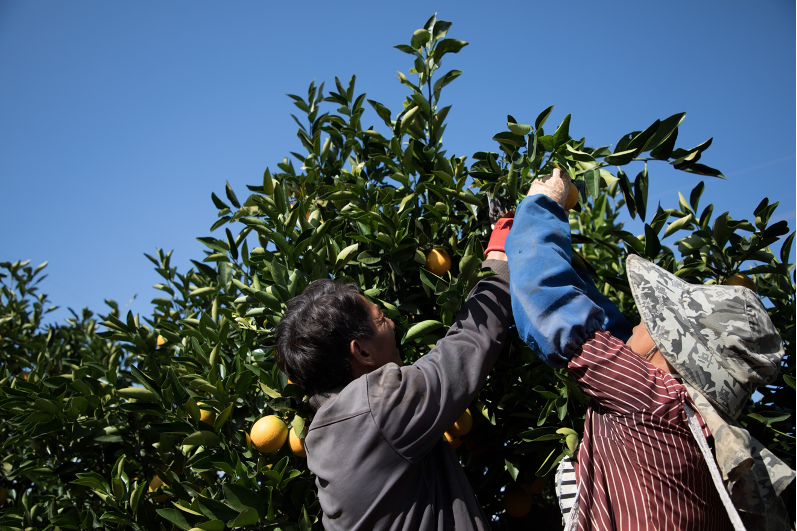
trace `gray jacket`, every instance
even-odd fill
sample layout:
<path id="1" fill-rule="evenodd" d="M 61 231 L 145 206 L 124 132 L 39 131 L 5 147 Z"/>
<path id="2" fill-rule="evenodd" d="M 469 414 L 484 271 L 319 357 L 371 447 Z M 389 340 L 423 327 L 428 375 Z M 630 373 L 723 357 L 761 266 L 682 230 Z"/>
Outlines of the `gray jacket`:
<path id="1" fill-rule="evenodd" d="M 315 473 L 325 529 L 329 531 L 386 530 L 489 530 L 489 522 L 482 511 L 455 453 L 443 437 L 444 432 L 458 419 L 483 385 L 503 346 L 511 320 L 508 267 L 506 261 L 486 260 L 482 267 L 491 267 L 498 275 L 481 280 L 472 290 L 449 331 L 428 354 L 412 365 L 400 367 L 392 363 L 359 378 L 337 391 L 312 397 L 311 403 L 317 410 L 305 440 L 309 469 Z"/>

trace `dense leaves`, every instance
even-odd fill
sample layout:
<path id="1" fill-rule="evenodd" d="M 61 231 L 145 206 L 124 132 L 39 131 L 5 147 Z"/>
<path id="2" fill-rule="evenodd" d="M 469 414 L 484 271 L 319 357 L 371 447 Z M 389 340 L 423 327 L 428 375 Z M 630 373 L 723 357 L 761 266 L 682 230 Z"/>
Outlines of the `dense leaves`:
<path id="1" fill-rule="evenodd" d="M 172 267 L 170 252 L 148 256 L 162 278 L 152 316 L 122 315 L 111 300 L 109 313 L 98 319 L 87 309 L 60 325 L 42 326 L 47 300 L 36 291 L 42 270 L 23 263 L 3 263 L 0 305 L 0 419 L 3 467 L 0 483 L 9 495 L 0 523 L 10 529 L 249 529 L 302 530 L 320 528 L 320 509 L 306 461 L 285 448 L 262 456 L 248 444 L 248 432 L 260 416 L 277 415 L 301 437 L 312 416 L 303 392 L 275 368 L 274 331 L 288 301 L 314 279 L 331 277 L 352 280 L 395 321 L 403 355 L 409 363 L 426 353 L 445 332 L 473 283 L 492 272 L 479 269 L 490 228 L 489 206 L 515 207 L 533 179 L 558 166 L 567 170 L 580 188 L 580 205 L 572 212 L 573 258 L 632 320 L 638 320 L 625 276 L 624 259 L 630 253 L 642 255 L 692 283 L 721 283 L 742 271 L 753 279 L 788 349 L 781 377 L 752 403 L 741 421 L 774 451 L 794 466 L 794 276 L 788 260 L 794 237 L 785 222 L 769 223 L 777 206 L 764 199 L 749 221 L 714 214 L 713 204 L 700 208 L 703 182 L 671 208 L 648 210 L 646 189 L 658 163 L 696 174 L 722 178 L 720 172 L 698 162 L 711 140 L 690 149 L 675 147 L 683 112 L 622 137 L 612 150 L 571 138 L 571 115 L 546 133 L 549 106 L 529 126 L 507 116 L 507 130 L 491 136 L 493 142 L 469 158 L 446 153 L 442 140 L 450 107 L 441 106 L 441 90 L 463 73 L 453 69 L 439 76 L 443 58 L 462 50 L 467 43 L 447 37 L 452 24 L 433 17 L 398 49 L 413 57 L 413 67 L 398 80 L 410 90 L 406 100 L 391 108 L 356 92 L 354 77 L 328 91 L 311 83 L 305 95 L 292 95 L 300 150 L 268 170 L 241 202 L 229 182 L 210 198 L 218 213 L 209 236 L 198 238 L 208 249 L 185 274 Z M 562 526 L 550 485 L 533 496 L 533 510 L 524 518 L 507 517 L 501 502 L 505 488 L 549 476 L 563 456 L 572 454 L 582 431 L 587 398 L 565 373 L 548 368 L 514 335 L 473 405 L 474 427 L 457 453 L 495 529 Z M 451 270 L 439 276 L 425 269 L 426 254 L 438 246 L 451 256 Z M 633 235 L 618 220 L 623 209 L 645 221 L 644 234 Z M 643 166 L 632 181 L 624 168 Z M 363 126 L 364 116 L 372 117 L 378 125 Z"/>

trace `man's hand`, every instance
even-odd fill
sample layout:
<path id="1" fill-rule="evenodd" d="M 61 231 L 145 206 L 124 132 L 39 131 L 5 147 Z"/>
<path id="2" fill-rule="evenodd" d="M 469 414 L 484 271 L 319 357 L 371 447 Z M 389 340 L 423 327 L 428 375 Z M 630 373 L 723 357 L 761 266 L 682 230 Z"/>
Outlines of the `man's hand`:
<path id="1" fill-rule="evenodd" d="M 543 176 L 536 179 L 531 185 L 529 189 L 528 196 L 539 194 L 545 195 L 557 203 L 564 208 L 568 195 L 571 186 L 574 186 L 568 174 L 558 168 L 554 168 L 552 175 Z"/>

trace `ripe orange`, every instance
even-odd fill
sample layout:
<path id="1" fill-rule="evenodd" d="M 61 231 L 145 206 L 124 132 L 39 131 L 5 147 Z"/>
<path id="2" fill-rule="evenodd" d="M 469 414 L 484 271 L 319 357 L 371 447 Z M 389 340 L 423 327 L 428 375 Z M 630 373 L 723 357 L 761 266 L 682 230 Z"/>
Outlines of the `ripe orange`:
<path id="1" fill-rule="evenodd" d="M 162 486 L 167 486 L 160 478 L 158 475 L 154 476 L 149 485 L 148 490 L 149 492 L 153 492 Z M 167 501 L 169 498 L 169 494 L 163 494 L 158 496 L 153 497 L 153 500 L 160 503 Z"/>
<path id="2" fill-rule="evenodd" d="M 434 248 L 426 255 L 426 268 L 434 274 L 438 276 L 443 276 L 451 269 L 451 259 L 445 250 L 441 248 Z"/>
<path id="3" fill-rule="evenodd" d="M 452 435 L 448 432 L 445 432 L 444 435 L 446 440 L 447 440 L 454 450 L 457 450 L 462 443 L 462 439 L 458 437 Z"/>
<path id="4" fill-rule="evenodd" d="M 157 340 L 157 345 L 160 346 L 164 345 L 167 341 L 162 335 L 158 335 Z"/>
<path id="5" fill-rule="evenodd" d="M 732 286 L 742 286 L 751 290 L 757 294 L 756 283 L 750 278 L 745 275 L 741 274 L 737 274 L 732 276 L 725 280 L 724 284 Z"/>
<path id="6" fill-rule="evenodd" d="M 531 498 L 526 490 L 524 485 L 518 484 L 514 484 L 507 487 L 504 493 L 503 504 L 507 514 L 513 517 L 518 518 L 525 516 L 531 510 L 532 504 Z"/>
<path id="7" fill-rule="evenodd" d="M 300 439 L 296 434 L 294 429 L 291 429 L 289 433 L 289 444 L 292 451 L 294 455 L 301 457 L 305 457 L 307 456 L 304 444 L 304 439 Z M 303 432 L 306 437 L 307 432 L 307 428 L 305 425 Z"/>
<path id="8" fill-rule="evenodd" d="M 214 425 L 216 418 L 216 412 L 204 409 L 200 409 L 200 421 L 212 426 Z M 205 405 L 204 403 L 198 401 L 197 405 L 200 406 Z"/>
<path id="9" fill-rule="evenodd" d="M 571 181 L 564 207 L 565 210 L 569 210 L 573 208 L 577 204 L 579 196 L 578 190 L 574 182 Z"/>
<path id="10" fill-rule="evenodd" d="M 529 490 L 529 495 L 534 495 L 538 494 L 542 491 L 545 486 L 547 482 L 547 477 L 537 477 L 532 484 Z"/>
<path id="11" fill-rule="evenodd" d="M 469 410 L 470 409 L 466 409 L 459 419 L 447 430 L 452 436 L 459 437 L 463 436 L 467 434 L 471 431 L 473 424 L 473 418 Z"/>
<path id="12" fill-rule="evenodd" d="M 262 453 L 272 453 L 280 449 L 283 445 L 288 437 L 288 429 L 284 422 L 274 415 L 269 415 L 258 420 L 253 426 L 250 433 L 252 444 Z"/>

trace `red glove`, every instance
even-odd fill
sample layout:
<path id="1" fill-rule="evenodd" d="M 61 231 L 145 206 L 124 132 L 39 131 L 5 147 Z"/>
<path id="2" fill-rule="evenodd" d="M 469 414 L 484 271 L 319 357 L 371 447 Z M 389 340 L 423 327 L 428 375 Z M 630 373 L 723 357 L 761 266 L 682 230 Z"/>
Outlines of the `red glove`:
<path id="1" fill-rule="evenodd" d="M 513 220 L 515 212 L 513 211 L 503 215 L 496 223 L 491 235 L 485 254 L 489 253 L 491 251 L 496 251 L 505 252 L 504 248 L 506 239 L 513 224 Z"/>

